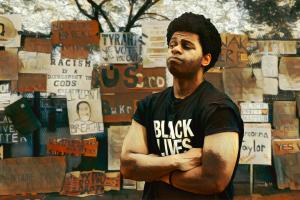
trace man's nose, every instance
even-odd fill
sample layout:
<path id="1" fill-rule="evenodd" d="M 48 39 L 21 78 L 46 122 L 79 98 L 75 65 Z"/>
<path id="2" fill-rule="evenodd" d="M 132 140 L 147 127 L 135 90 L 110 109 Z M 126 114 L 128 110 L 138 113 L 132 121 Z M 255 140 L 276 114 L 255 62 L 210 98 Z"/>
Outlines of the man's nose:
<path id="1" fill-rule="evenodd" d="M 180 45 L 178 45 L 174 46 L 171 50 L 172 54 L 181 54 L 182 53 L 182 49 Z"/>

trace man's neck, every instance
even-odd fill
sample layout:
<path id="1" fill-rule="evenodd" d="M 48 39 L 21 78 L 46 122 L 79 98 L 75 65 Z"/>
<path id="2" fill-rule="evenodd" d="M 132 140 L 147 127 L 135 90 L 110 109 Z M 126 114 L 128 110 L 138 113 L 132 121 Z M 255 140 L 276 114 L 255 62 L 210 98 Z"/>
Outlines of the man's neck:
<path id="1" fill-rule="evenodd" d="M 194 77 L 190 79 L 179 79 L 175 77 L 174 76 L 173 83 L 173 89 L 175 98 L 182 99 L 183 99 L 192 94 L 204 80 L 204 74 L 202 73 L 198 73 L 197 76 Z"/>

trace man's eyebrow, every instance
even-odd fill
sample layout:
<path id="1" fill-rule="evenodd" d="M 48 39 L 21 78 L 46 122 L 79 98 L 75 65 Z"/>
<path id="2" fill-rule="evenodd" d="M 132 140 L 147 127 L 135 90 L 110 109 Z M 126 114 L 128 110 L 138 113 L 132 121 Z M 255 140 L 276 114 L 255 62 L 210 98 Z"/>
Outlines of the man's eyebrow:
<path id="1" fill-rule="evenodd" d="M 187 39 L 183 39 L 180 41 L 186 42 L 194 46 L 194 43 L 191 41 Z"/>

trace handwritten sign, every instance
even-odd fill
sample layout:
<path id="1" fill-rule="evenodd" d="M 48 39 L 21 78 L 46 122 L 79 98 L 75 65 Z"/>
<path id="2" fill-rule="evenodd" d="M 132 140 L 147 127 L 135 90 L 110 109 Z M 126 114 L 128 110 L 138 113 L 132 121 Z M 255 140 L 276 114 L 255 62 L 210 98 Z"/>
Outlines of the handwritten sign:
<path id="1" fill-rule="evenodd" d="M 50 39 L 38 38 L 25 37 L 23 50 L 25 51 L 32 52 L 46 53 L 50 54 L 52 51 L 52 46 L 51 41 Z"/>
<path id="2" fill-rule="evenodd" d="M 289 154 L 298 153 L 300 152 L 300 139 L 275 139 L 271 141 L 273 142 L 272 143 L 275 156 L 276 155 L 285 155 Z"/>
<path id="3" fill-rule="evenodd" d="M 71 46 L 62 46 L 61 53 L 61 58 L 65 58 L 80 59 L 87 59 L 89 54 L 89 48 L 88 46 L 78 45 L 73 45 Z"/>
<path id="4" fill-rule="evenodd" d="M 11 15 L 0 15 L 0 46 L 11 47 L 20 47 L 20 41 L 21 36 L 18 33 L 18 31 L 21 31 L 21 22 L 22 20 L 20 15 L 13 14 Z"/>
<path id="5" fill-rule="evenodd" d="M 136 106 L 137 101 L 142 99 L 147 96 L 151 94 L 152 93 L 145 93 L 139 92 L 137 93 L 126 93 L 106 94 L 102 94 L 102 109 L 104 122 L 131 122 L 132 118 L 132 116 L 135 112 Z"/>
<path id="6" fill-rule="evenodd" d="M 0 191 L 1 195 L 8 195 L 24 193 L 41 193 L 60 192 L 63 183 L 66 167 L 65 158 L 61 156 L 52 156 L 50 157 L 37 157 L 33 158 L 29 157 L 17 158 L 11 158 L 0 160 L 0 176 L 2 177 L 0 180 Z"/>
<path id="7" fill-rule="evenodd" d="M 3 144 L 11 144 L 22 143 L 27 142 L 27 139 L 19 134 L 12 123 L 9 119 L 9 118 L 3 115 L 0 115 L 0 143 Z"/>
<path id="8" fill-rule="evenodd" d="M 156 92 L 166 88 L 166 68 L 150 68 L 146 69 L 141 66 L 127 65 L 111 65 L 111 67 L 107 66 L 101 66 L 93 70 L 92 79 L 92 87 L 96 88 L 100 87 L 102 93 L 118 93 L 141 92 Z"/>
<path id="9" fill-rule="evenodd" d="M 82 172 L 78 171 L 70 172 L 66 174 L 62 191 L 60 193 L 61 195 L 74 196 L 84 197 L 86 196 L 103 194 L 104 192 L 105 177 L 105 173 L 101 171 L 95 170 L 91 170 L 93 171 L 86 171 Z"/>
<path id="10" fill-rule="evenodd" d="M 143 52 L 143 67 L 147 68 L 150 67 L 165 67 L 166 65 L 166 58 L 168 50 L 167 42 L 166 39 L 167 29 L 169 22 L 167 21 L 158 21 L 150 20 L 152 21 L 143 22 L 142 25 L 142 36 L 143 44 L 142 48 Z"/>
<path id="11" fill-rule="evenodd" d="M 278 57 L 274 55 L 263 55 L 262 58 L 261 66 L 264 77 L 278 77 Z"/>
<path id="12" fill-rule="evenodd" d="M 47 75 L 45 74 L 31 74 L 27 73 L 25 74 L 19 73 L 19 78 L 17 82 L 17 91 L 20 92 L 35 92 L 33 91 L 46 92 L 47 90 Z"/>
<path id="13" fill-rule="evenodd" d="M 0 80 L 17 80 L 18 78 L 18 73 L 20 64 L 18 56 L 16 54 L 10 53 L 6 51 L 0 51 Z"/>
<path id="14" fill-rule="evenodd" d="M 47 85 L 47 91 L 63 95 L 69 93 L 73 91 L 84 90 L 88 91 L 91 90 L 91 84 L 92 72 L 93 68 L 90 61 L 77 59 L 52 59 L 50 65 L 50 70 L 48 74 Z"/>
<path id="15" fill-rule="evenodd" d="M 79 98 L 79 94 L 78 97 L 73 99 L 68 98 L 67 104 L 68 108 L 68 113 L 70 132 L 71 135 L 94 134 L 104 132 L 104 126 L 102 112 L 102 107 L 100 95 L 98 96 L 87 96 L 84 98 Z M 101 92 L 100 91 L 96 89 L 97 90 L 99 94 Z"/>
<path id="16" fill-rule="evenodd" d="M 53 21 L 51 24 L 51 31 L 52 33 L 51 38 L 52 44 L 61 44 L 64 46 L 80 45 L 95 44 L 99 44 L 99 38 L 98 34 L 99 30 L 98 22 L 95 20 L 65 20 L 63 21 Z"/>
<path id="17" fill-rule="evenodd" d="M 19 57 L 22 62 L 22 68 L 20 69 L 20 73 L 35 73 L 46 74 L 49 72 L 50 54 L 48 53 L 26 52 L 28 51 L 19 51 Z"/>
<path id="18" fill-rule="evenodd" d="M 120 172 L 109 172 L 105 174 L 106 178 L 105 179 L 104 186 L 104 190 L 107 191 L 115 190 L 119 191 L 120 189 Z"/>
<path id="19" fill-rule="evenodd" d="M 246 67 L 248 62 L 247 47 L 248 40 L 248 36 L 246 35 L 238 35 L 226 33 L 222 33 L 224 34 L 221 34 L 222 45 L 221 49 L 221 53 L 218 60 L 215 65 L 215 66 L 222 67 Z"/>
<path id="20" fill-rule="evenodd" d="M 133 33 L 127 32 L 112 32 L 108 33 L 101 33 L 100 38 L 100 48 L 102 57 L 105 63 L 121 63 L 119 64 L 126 63 L 135 63 L 139 62 L 141 53 L 139 38 L 139 36 Z"/>
<path id="21" fill-rule="evenodd" d="M 123 145 L 123 141 L 128 132 L 129 128 L 129 126 L 110 126 L 108 129 L 108 170 L 120 170 L 120 160 L 122 145 Z"/>
<path id="22" fill-rule="evenodd" d="M 98 142 L 95 138 L 91 138 L 82 140 L 70 139 L 59 139 L 54 138 L 50 139 L 47 145 L 47 152 L 48 152 L 53 155 L 64 155 L 68 154 L 78 156 L 82 155 L 85 156 L 91 157 L 95 157 L 97 156 Z"/>
<path id="23" fill-rule="evenodd" d="M 241 150 L 239 163 L 242 164 L 250 164 L 267 165 L 271 165 L 271 125 L 268 123 L 245 123 L 244 126 L 244 136 L 242 145 Z"/>
<path id="24" fill-rule="evenodd" d="M 268 109 L 269 111 L 268 104 L 266 103 L 242 103 L 240 104 L 241 108 L 241 116 L 244 122 L 268 122 Z"/>

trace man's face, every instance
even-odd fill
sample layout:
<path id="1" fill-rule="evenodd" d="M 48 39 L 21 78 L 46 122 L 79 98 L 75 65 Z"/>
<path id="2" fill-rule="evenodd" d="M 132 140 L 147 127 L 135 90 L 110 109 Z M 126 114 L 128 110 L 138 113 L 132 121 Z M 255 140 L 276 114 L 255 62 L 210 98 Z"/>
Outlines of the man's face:
<path id="1" fill-rule="evenodd" d="M 167 60 L 167 66 L 172 75 L 178 78 L 188 79 L 194 77 L 201 68 L 201 60 L 203 55 L 201 46 L 199 41 L 199 37 L 197 34 L 188 32 L 175 32 L 172 37 L 169 43 L 169 46 Z"/>
<path id="2" fill-rule="evenodd" d="M 90 108 L 88 104 L 86 103 L 81 103 L 79 106 L 78 115 L 79 113 L 79 118 L 83 121 L 88 121 L 90 118 Z"/>

